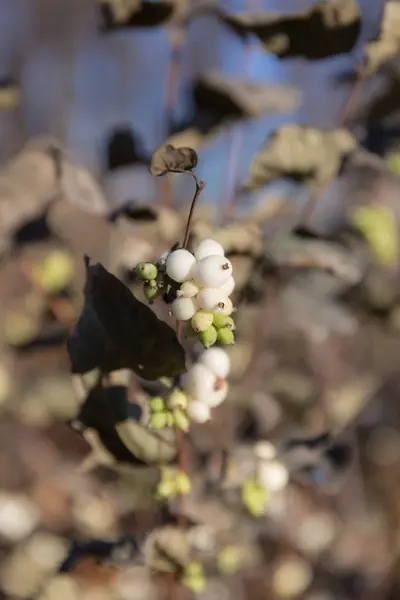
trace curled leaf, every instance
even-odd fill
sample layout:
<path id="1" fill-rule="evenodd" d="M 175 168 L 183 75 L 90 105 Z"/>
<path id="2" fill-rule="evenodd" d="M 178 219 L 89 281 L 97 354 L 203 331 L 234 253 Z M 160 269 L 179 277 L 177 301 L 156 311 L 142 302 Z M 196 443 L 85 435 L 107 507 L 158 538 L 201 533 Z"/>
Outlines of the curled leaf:
<path id="1" fill-rule="evenodd" d="M 291 124 L 278 128 L 268 139 L 264 147 L 254 156 L 250 166 L 250 171 L 244 187 L 250 190 L 259 188 L 274 180 L 287 177 L 314 186 L 319 186 L 324 184 L 337 174 L 340 168 L 343 156 L 352 152 L 356 149 L 356 141 L 353 135 L 345 129 L 325 130 Z"/>
<path id="2" fill-rule="evenodd" d="M 99 367 L 104 373 L 128 367 L 145 379 L 154 380 L 164 376 L 172 377 L 185 372 L 185 353 L 172 328 L 157 317 L 149 307 L 137 300 L 126 286 L 99 263 L 91 266 L 86 258 L 86 269 L 85 302 L 80 318 L 67 346 L 73 373 L 84 373 Z"/>
<path id="3" fill-rule="evenodd" d="M 353 210 L 351 219 L 353 224 L 363 235 L 369 244 L 377 259 L 382 265 L 387 266 L 393 265 L 398 259 L 399 254 L 398 239 L 398 227 L 396 217 L 392 210 L 388 207 L 380 205 L 359 206 Z"/>
<path id="4" fill-rule="evenodd" d="M 281 58 L 303 57 L 312 60 L 322 59 L 351 51 L 356 44 L 360 31 L 361 24 L 360 17 L 360 8 L 356 0 L 322 0 L 307 10 L 293 14 L 254 13 L 226 14 L 220 15 L 221 21 L 242 37 L 246 37 L 250 34 L 256 35 L 265 49 Z"/>
<path id="5" fill-rule="evenodd" d="M 197 166 L 197 155 L 194 149 L 184 147 L 176 148 L 169 144 L 162 146 L 155 151 L 152 157 L 150 170 L 152 175 L 158 176 L 163 175 L 168 172 L 173 172 L 179 170 L 190 170 Z"/>
<path id="6" fill-rule="evenodd" d="M 177 572 L 182 570 L 188 563 L 190 559 L 190 546 L 188 532 L 183 529 L 172 526 L 166 526 L 154 530 L 147 538 L 144 547 L 145 562 L 148 567 L 154 570 L 164 572 Z"/>

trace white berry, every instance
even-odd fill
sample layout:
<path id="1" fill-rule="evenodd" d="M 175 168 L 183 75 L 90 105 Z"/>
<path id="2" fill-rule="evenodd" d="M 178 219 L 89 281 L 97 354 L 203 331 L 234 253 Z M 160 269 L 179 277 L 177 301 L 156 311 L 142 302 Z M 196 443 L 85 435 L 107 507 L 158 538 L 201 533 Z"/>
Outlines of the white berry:
<path id="1" fill-rule="evenodd" d="M 269 491 L 278 491 L 283 489 L 288 484 L 289 476 L 287 469 L 281 462 L 277 460 L 262 462 L 259 466 L 258 477 L 261 484 Z"/>
<path id="2" fill-rule="evenodd" d="M 195 400 L 207 403 L 207 399 L 209 395 L 215 392 L 217 382 L 217 378 L 212 370 L 200 363 L 195 363 L 182 378 L 182 385 L 185 392 Z"/>
<path id="3" fill-rule="evenodd" d="M 202 260 L 202 259 L 212 255 L 224 256 L 224 249 L 221 244 L 220 244 L 214 240 L 210 239 L 204 239 L 199 245 L 196 250 L 194 254 L 197 260 Z"/>
<path id="4" fill-rule="evenodd" d="M 213 371 L 214 374 L 218 377 L 224 379 L 227 377 L 230 371 L 230 360 L 229 356 L 227 352 L 221 348 L 214 347 L 206 350 L 201 354 L 197 362 L 204 365 Z"/>
<path id="5" fill-rule="evenodd" d="M 206 288 L 218 288 L 228 281 L 232 274 L 232 266 L 229 260 L 223 256 L 211 255 L 197 262 L 196 266 L 194 268 L 194 278 L 197 284 Z"/>
<path id="6" fill-rule="evenodd" d="M 210 407 L 203 403 L 199 401 L 193 401 L 189 403 L 187 411 L 192 420 L 198 423 L 204 423 L 211 419 L 211 414 Z"/>
<path id="7" fill-rule="evenodd" d="M 198 294 L 196 299 L 198 306 L 202 309 L 211 311 L 215 311 L 219 308 L 220 309 L 224 309 L 228 299 L 226 295 L 220 292 L 220 290 L 216 288 L 203 288 Z"/>
<path id="8" fill-rule="evenodd" d="M 220 292 L 224 293 L 226 296 L 230 296 L 234 290 L 235 286 L 235 281 L 233 277 L 231 276 L 223 285 L 219 287 Z"/>
<path id="9" fill-rule="evenodd" d="M 166 271 L 168 276 L 173 280 L 179 283 L 181 283 L 191 278 L 191 274 L 196 263 L 195 256 L 185 249 L 178 249 L 169 254 L 166 264 Z"/>
<path id="10" fill-rule="evenodd" d="M 178 297 L 173 301 L 171 305 L 171 309 L 176 319 L 180 321 L 186 321 L 192 318 L 195 313 L 197 309 L 196 304 L 192 298 Z"/>
<path id="11" fill-rule="evenodd" d="M 180 288 L 177 293 L 178 296 L 182 296 L 186 298 L 192 298 L 198 294 L 199 290 L 199 288 L 196 283 L 192 280 L 188 280 L 188 281 L 183 282 Z"/>
<path id="12" fill-rule="evenodd" d="M 224 301 L 223 306 L 216 306 L 213 312 L 215 313 L 219 313 L 223 314 L 227 316 L 231 315 L 234 309 L 233 304 L 230 298 L 226 297 Z"/>
<path id="13" fill-rule="evenodd" d="M 209 407 L 215 407 L 221 404 L 225 400 L 228 393 L 228 382 L 224 379 L 218 379 L 218 380 L 214 387 L 215 389 L 209 393 L 204 401 Z"/>

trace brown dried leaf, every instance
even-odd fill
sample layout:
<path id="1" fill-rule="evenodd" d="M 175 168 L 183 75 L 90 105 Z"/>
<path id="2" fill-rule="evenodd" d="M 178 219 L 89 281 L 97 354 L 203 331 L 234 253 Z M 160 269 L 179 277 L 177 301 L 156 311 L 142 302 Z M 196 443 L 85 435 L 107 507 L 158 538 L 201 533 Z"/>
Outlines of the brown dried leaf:
<path id="1" fill-rule="evenodd" d="M 296 109 L 300 101 L 300 92 L 294 87 L 283 85 L 274 85 L 256 82 L 248 79 L 240 79 L 224 75 L 216 71 L 211 71 L 201 75 L 195 84 L 194 92 L 196 103 L 200 107 L 220 115 L 223 119 L 249 117 L 257 117 L 266 112 L 290 112 Z"/>
<path id="2" fill-rule="evenodd" d="M 152 155 L 151 166 L 150 170 L 152 175 L 159 176 L 163 175 L 168 172 L 186 170 L 188 171 L 196 167 L 197 163 L 197 154 L 193 149 L 185 147 L 176 148 L 169 143 L 158 148 Z"/>
<path id="3" fill-rule="evenodd" d="M 352 134 L 344 129 L 324 130 L 292 124 L 288 124 L 279 128 L 269 137 L 265 146 L 253 157 L 248 177 L 244 185 L 249 190 L 257 189 L 276 179 L 288 177 L 298 180 L 312 186 L 320 186 L 325 184 L 338 173 L 343 156 L 352 152 L 356 149 L 356 140 Z"/>
<path id="4" fill-rule="evenodd" d="M 221 16 L 222 21 L 239 35 L 245 37 L 249 34 L 255 34 L 260 40 L 265 49 L 281 58 L 303 57 L 313 61 L 351 51 L 356 44 L 360 31 L 360 9 L 356 0 L 325 0 L 318 3 L 308 10 L 289 15 L 262 13 L 245 13 Z"/>
<path id="5" fill-rule="evenodd" d="M 103 21 L 102 25 L 102 29 L 106 31 L 110 31 L 123 28 L 146 27 L 153 27 L 183 20 L 187 14 L 188 6 L 187 0 L 162 0 L 158 2 L 154 2 L 143 0 L 98 0 Z"/>
<path id="6" fill-rule="evenodd" d="M 179 571 L 189 562 L 190 556 L 190 546 L 188 533 L 186 530 L 173 526 L 165 526 L 154 530 L 145 541 L 144 548 L 145 563 L 151 569 L 162 572 L 175 572 Z"/>
<path id="7" fill-rule="evenodd" d="M 185 353 L 172 328 L 156 316 L 151 309 L 136 299 L 129 289 L 99 263 L 91 266 L 86 258 L 86 267 L 85 304 L 77 325 L 68 343 L 68 351 L 73 373 L 83 373 L 98 368 L 106 372 L 128 367 L 138 375 L 148 380 L 155 380 L 163 376 L 174 376 L 185 372 Z"/>

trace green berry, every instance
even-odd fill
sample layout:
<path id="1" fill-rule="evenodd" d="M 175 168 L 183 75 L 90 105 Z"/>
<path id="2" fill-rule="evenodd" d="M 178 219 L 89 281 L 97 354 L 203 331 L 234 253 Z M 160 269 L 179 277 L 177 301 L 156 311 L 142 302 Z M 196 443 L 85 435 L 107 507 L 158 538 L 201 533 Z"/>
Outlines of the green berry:
<path id="1" fill-rule="evenodd" d="M 238 570 L 240 566 L 242 553 L 239 547 L 233 545 L 229 545 L 221 549 L 217 556 L 217 560 L 219 571 L 224 574 L 229 574 L 234 573 Z"/>
<path id="2" fill-rule="evenodd" d="M 150 425 L 155 429 L 162 429 L 166 427 L 168 423 L 168 419 L 169 413 L 165 412 L 155 412 L 155 413 L 151 415 Z"/>
<path id="3" fill-rule="evenodd" d="M 156 491 L 157 491 L 157 495 L 161 498 L 168 498 L 173 496 L 177 493 L 176 484 L 174 480 L 162 480 L 158 485 Z"/>
<path id="4" fill-rule="evenodd" d="M 147 300 L 151 303 L 161 294 L 162 290 L 156 283 L 155 281 L 147 281 L 149 282 L 145 282 L 144 287 L 143 285 L 144 294 Z M 152 284 L 155 283 L 155 285 Z"/>
<path id="5" fill-rule="evenodd" d="M 194 576 L 204 575 L 203 566 L 200 562 L 196 561 L 191 561 L 186 565 L 185 570 L 185 576 L 193 577 Z"/>
<path id="6" fill-rule="evenodd" d="M 196 594 L 200 593 L 205 590 L 206 585 L 206 581 L 204 577 L 205 576 L 198 576 L 194 577 L 184 577 L 183 580 L 184 585 L 191 591 Z"/>
<path id="7" fill-rule="evenodd" d="M 168 405 L 171 409 L 178 408 L 182 409 L 186 408 L 188 404 L 188 400 L 187 396 L 183 391 L 178 388 L 174 388 L 168 397 Z"/>
<path id="8" fill-rule="evenodd" d="M 148 281 L 156 279 L 158 272 L 157 266 L 155 264 L 148 262 L 142 262 L 137 265 L 135 270 L 136 270 L 137 275 L 146 281 Z"/>
<path id="9" fill-rule="evenodd" d="M 175 480 L 175 484 L 177 493 L 184 494 L 189 494 L 191 490 L 192 487 L 190 479 L 187 474 L 181 471 L 176 474 Z"/>
<path id="10" fill-rule="evenodd" d="M 165 401 L 162 397 L 158 396 L 156 397 L 152 397 L 150 400 L 150 405 L 151 411 L 155 413 L 164 411 L 166 407 Z"/>
<path id="11" fill-rule="evenodd" d="M 166 415 L 166 426 L 169 427 L 173 427 L 175 423 L 174 416 L 172 412 L 167 412 Z"/>
<path id="12" fill-rule="evenodd" d="M 227 328 L 231 330 L 235 330 L 235 325 L 233 320 L 232 317 L 225 315 L 221 313 L 215 313 L 213 316 L 213 322 L 214 326 L 218 329 L 223 328 Z"/>
<path id="13" fill-rule="evenodd" d="M 224 327 L 217 330 L 217 338 L 220 343 L 224 345 L 227 345 L 234 344 L 235 340 L 233 331 L 227 327 Z"/>
<path id="14" fill-rule="evenodd" d="M 181 409 L 175 409 L 173 412 L 174 422 L 176 427 L 186 432 L 189 430 L 190 422 L 186 412 Z"/>
<path id="15" fill-rule="evenodd" d="M 197 333 L 205 331 L 211 327 L 213 323 L 213 313 L 209 311 L 203 310 L 202 309 L 197 311 L 194 315 L 191 320 L 191 325 L 194 331 Z"/>
<path id="16" fill-rule="evenodd" d="M 256 517 L 259 517 L 265 513 L 266 504 L 267 500 L 267 494 L 265 490 L 258 482 L 255 478 L 250 477 L 243 482 L 242 491 L 242 500 L 245 505 L 251 514 Z"/>
<path id="17" fill-rule="evenodd" d="M 205 348 L 209 348 L 211 346 L 216 342 L 217 338 L 217 332 L 216 328 L 212 325 L 207 330 L 199 333 L 199 338 L 201 342 Z"/>

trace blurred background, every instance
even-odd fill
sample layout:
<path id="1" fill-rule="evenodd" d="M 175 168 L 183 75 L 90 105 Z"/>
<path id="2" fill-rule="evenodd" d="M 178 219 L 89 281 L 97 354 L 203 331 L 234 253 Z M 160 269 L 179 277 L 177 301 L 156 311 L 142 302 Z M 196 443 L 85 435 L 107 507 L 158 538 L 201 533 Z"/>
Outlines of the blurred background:
<path id="1" fill-rule="evenodd" d="M 391 264 L 376 260 L 376 245 L 397 248 L 400 185 L 398 148 L 400 103 L 399 62 L 397 53 L 371 73 L 359 72 L 368 43 L 380 36 L 385 0 L 359 0 L 360 31 L 352 51 L 315 61 L 298 58 L 280 59 L 264 49 L 255 35 L 243 39 L 223 24 L 215 11 L 295 13 L 315 5 L 311 0 L 227 0 L 215 4 L 202 0 L 190 2 L 198 14 L 183 28 L 177 19 L 145 27 L 130 26 L 113 29 L 105 18 L 104 2 L 85 0 L 0 0 L 0 598 L 155 600 L 159 598 L 179 598 L 192 594 L 174 582 L 152 575 L 144 565 L 142 541 L 155 527 L 176 521 L 176 506 L 161 507 L 154 494 L 158 470 L 135 466 L 115 455 L 112 463 L 96 460 L 97 445 L 82 434 L 82 409 L 87 391 L 71 374 L 65 343 L 81 311 L 84 279 L 83 254 L 101 262 L 140 296 L 141 290 L 130 274 L 134 264 L 154 259 L 182 238 L 193 189 L 193 179 L 182 174 L 156 178 L 148 171 L 152 153 L 171 136 L 185 134 L 183 145 L 197 147 L 199 159 L 195 174 L 206 182 L 193 225 L 194 239 L 219 238 L 233 264 L 236 281 L 237 343 L 229 349 L 232 365 L 229 400 L 216 409 L 211 422 L 191 430 L 190 461 L 194 489 L 186 504 L 195 550 L 206 569 L 207 586 L 197 594 L 201 599 L 397 600 L 400 596 L 400 376 L 400 295 L 398 254 Z M 252 161 L 273 130 L 286 123 L 329 129 L 349 127 L 359 145 L 317 194 L 306 182 L 284 177 L 250 192 L 242 189 Z M 243 500 L 243 486 L 261 460 L 270 466 L 264 468 L 265 514 L 257 518 Z M 378 204 L 390 213 L 389 222 L 372 217 L 377 226 L 366 239 L 352 226 L 351 209 Z M 145 401 L 155 392 L 131 375 L 122 381 L 130 402 Z M 107 417 L 93 428 L 108 436 L 114 425 Z"/>

